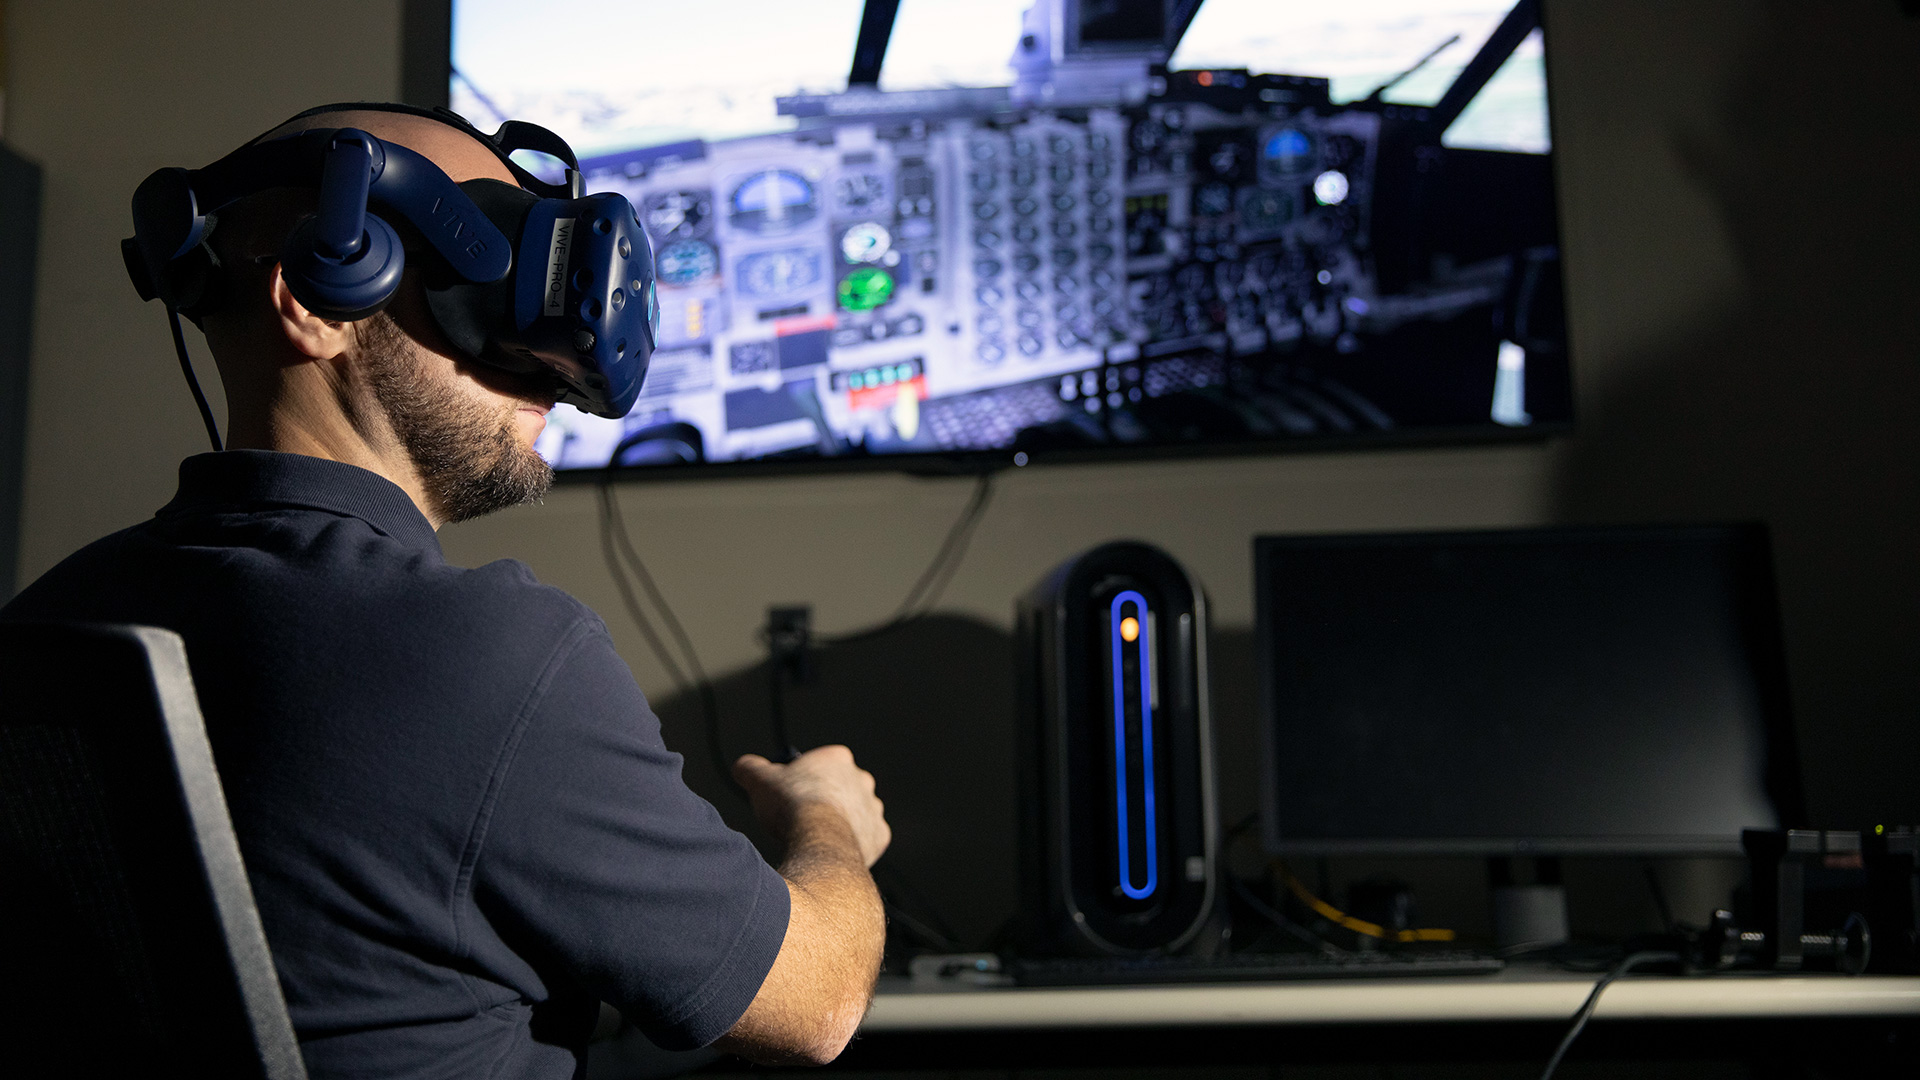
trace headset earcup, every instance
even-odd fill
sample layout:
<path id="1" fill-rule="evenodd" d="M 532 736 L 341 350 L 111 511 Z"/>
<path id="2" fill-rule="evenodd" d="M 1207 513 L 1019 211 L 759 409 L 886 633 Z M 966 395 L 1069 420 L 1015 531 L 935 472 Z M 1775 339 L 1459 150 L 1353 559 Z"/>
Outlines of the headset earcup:
<path id="1" fill-rule="evenodd" d="M 210 244 L 204 242 L 167 266 L 166 294 L 169 304 L 196 326 L 200 326 L 204 316 L 219 306 L 223 297 L 225 281 L 220 271 L 221 265 Z"/>
<path id="2" fill-rule="evenodd" d="M 334 260 L 317 253 L 318 216 L 307 218 L 290 234 L 282 253 L 282 273 L 294 297 L 313 314 L 330 320 L 355 321 L 375 314 L 387 305 L 398 288 L 405 263 L 404 248 L 395 230 L 377 215 L 365 215 L 365 243 L 347 260 Z"/>

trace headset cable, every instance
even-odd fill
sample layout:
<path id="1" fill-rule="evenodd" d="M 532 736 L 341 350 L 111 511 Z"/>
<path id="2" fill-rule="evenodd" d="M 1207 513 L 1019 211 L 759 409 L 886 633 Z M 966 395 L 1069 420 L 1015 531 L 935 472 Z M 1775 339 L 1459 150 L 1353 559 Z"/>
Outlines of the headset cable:
<path id="1" fill-rule="evenodd" d="M 205 425 L 214 452 L 223 451 L 222 441 L 216 422 L 189 358 L 178 314 L 171 304 L 166 309 L 173 338 L 181 368 Z"/>

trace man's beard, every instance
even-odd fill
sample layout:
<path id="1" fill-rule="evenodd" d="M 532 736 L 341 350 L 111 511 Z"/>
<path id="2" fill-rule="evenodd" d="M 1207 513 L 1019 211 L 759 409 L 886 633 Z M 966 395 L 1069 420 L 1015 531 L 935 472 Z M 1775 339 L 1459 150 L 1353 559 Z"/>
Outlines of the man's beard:
<path id="1" fill-rule="evenodd" d="M 427 496 L 446 523 L 465 521 L 498 510 L 541 500 L 553 481 L 553 470 L 541 457 L 518 441 L 512 411 L 502 418 L 479 401 L 461 396 L 451 380 L 434 380 L 414 351 L 418 346 L 383 312 L 359 324 L 362 359 L 373 396 L 415 464 Z"/>

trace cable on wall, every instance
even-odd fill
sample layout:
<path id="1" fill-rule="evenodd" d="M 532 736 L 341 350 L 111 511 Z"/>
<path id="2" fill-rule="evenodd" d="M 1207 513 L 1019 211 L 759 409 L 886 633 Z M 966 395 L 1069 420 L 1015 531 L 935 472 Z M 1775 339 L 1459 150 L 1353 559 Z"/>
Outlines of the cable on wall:
<path id="1" fill-rule="evenodd" d="M 722 748 L 717 694 L 700 661 L 690 639 L 657 586 L 633 544 L 620 511 L 610 476 L 603 476 L 598 483 L 602 552 L 628 613 L 679 692 L 693 692 L 699 702 L 710 763 L 722 780 L 732 786 L 731 764 Z M 636 597 L 629 571 L 650 598 L 667 629 L 680 648 L 685 660 L 685 669 L 678 663 Z"/>
<path id="2" fill-rule="evenodd" d="M 990 503 L 994 488 L 994 475 L 991 471 L 978 474 L 973 491 L 931 562 L 916 581 L 894 613 L 881 623 L 866 629 L 835 635 L 823 635 L 819 640 L 825 644 L 845 644 L 877 637 L 921 618 L 930 613 L 964 559 L 974 534 Z"/>

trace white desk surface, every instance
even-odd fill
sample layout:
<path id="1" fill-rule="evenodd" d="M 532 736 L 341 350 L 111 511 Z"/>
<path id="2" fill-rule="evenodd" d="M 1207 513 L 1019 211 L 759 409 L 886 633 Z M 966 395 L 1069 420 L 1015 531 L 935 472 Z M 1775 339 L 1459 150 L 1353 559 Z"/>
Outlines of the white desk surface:
<path id="1" fill-rule="evenodd" d="M 867 1032 L 1151 1026 L 1532 1021 L 1566 1021 L 1580 1007 L 1596 978 L 1558 971 L 1513 969 L 1498 974 L 1401 980 L 1359 978 L 1319 981 L 1132 987 L 1054 988 L 916 986 L 905 979 L 884 979 L 862 1029 Z M 1724 974 L 1691 976 L 1630 975 L 1608 986 L 1594 1014 L 1597 1020 L 1813 1018 L 1859 1016 L 1920 1016 L 1920 977 L 1814 975 Z"/>

